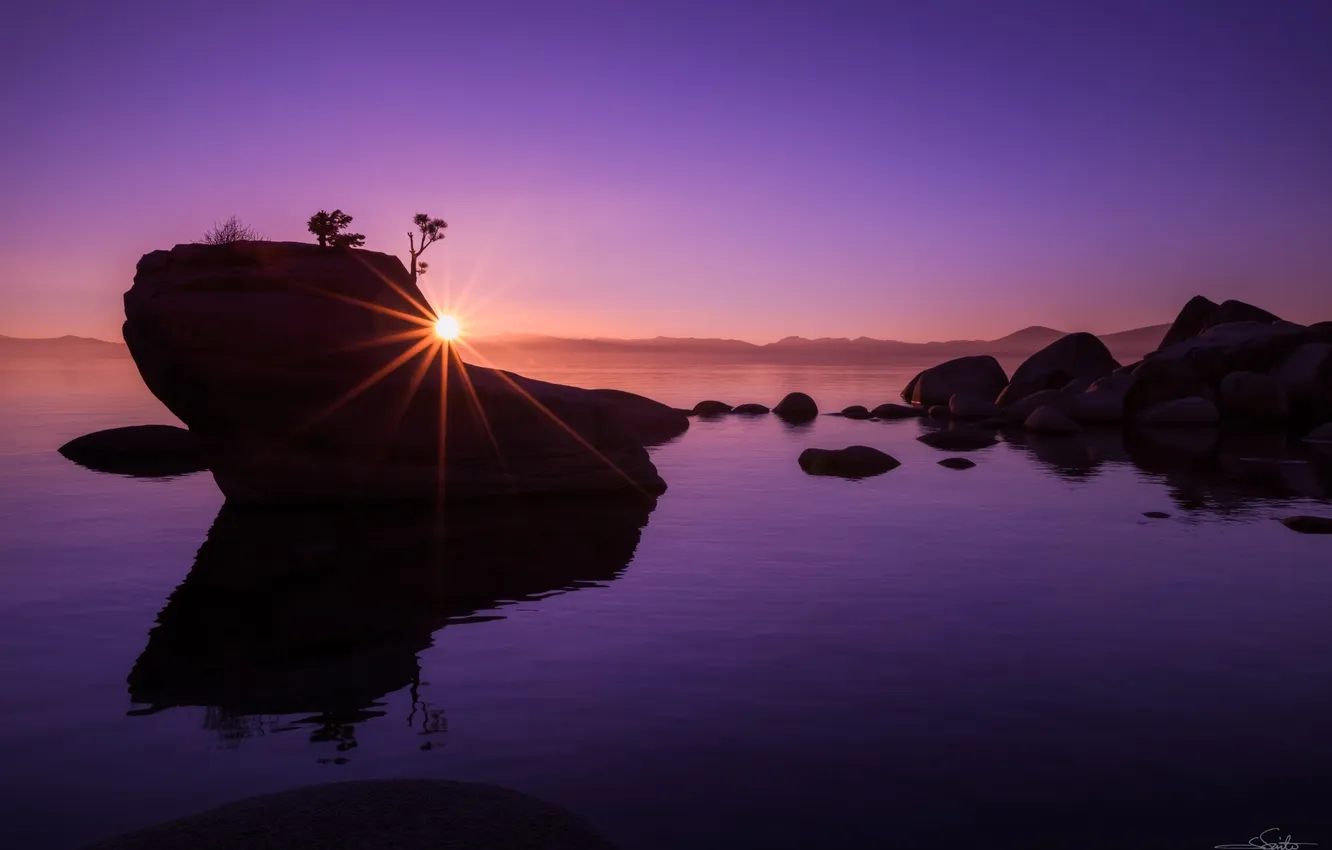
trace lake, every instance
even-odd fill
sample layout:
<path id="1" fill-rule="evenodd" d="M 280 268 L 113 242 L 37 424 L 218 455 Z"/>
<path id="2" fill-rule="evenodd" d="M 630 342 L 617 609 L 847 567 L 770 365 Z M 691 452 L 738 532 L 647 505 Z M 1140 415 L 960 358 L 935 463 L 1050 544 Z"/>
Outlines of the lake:
<path id="1" fill-rule="evenodd" d="M 103 427 L 175 420 L 147 393 L 128 359 L 11 362 L 0 367 L 0 712 L 0 847 L 67 848 L 251 795 L 341 779 L 432 777 L 497 783 L 569 808 L 627 850 L 678 848 L 1004 847 L 1199 847 L 1242 843 L 1274 826 L 1294 841 L 1332 845 L 1332 538 L 1295 534 L 1276 520 L 1294 513 L 1332 515 L 1332 458 L 1277 438 L 1237 434 L 1141 443 L 1113 431 L 1051 441 L 1013 437 L 969 455 L 978 467 L 959 472 L 936 465 L 946 455 L 917 441 L 923 421 L 865 422 L 826 416 L 795 429 L 770 416 L 703 421 L 651 454 L 671 489 L 652 507 L 624 511 L 574 504 L 462 515 L 441 538 L 403 516 L 276 517 L 224 511 L 210 475 L 142 480 L 87 471 L 55 453 L 65 440 Z M 825 410 L 892 401 L 917 368 L 688 367 L 615 365 L 523 370 L 533 377 L 640 392 L 682 407 L 705 398 L 773 404 L 788 390 L 809 391 Z M 795 463 L 802 448 L 870 444 L 899 458 L 901 468 L 861 481 L 806 476 Z M 336 562 L 337 579 L 292 581 L 272 596 L 247 591 L 244 576 Z"/>

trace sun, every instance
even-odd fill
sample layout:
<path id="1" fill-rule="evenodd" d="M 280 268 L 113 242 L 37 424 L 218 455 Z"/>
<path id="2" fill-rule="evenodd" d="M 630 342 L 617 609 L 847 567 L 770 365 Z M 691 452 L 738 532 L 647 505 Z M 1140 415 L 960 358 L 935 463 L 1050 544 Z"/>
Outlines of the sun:
<path id="1" fill-rule="evenodd" d="M 443 315 L 438 318 L 434 325 L 434 331 L 436 335 L 443 340 L 450 341 L 458 339 L 461 333 L 461 327 L 460 323 L 456 317 L 449 315 Z"/>

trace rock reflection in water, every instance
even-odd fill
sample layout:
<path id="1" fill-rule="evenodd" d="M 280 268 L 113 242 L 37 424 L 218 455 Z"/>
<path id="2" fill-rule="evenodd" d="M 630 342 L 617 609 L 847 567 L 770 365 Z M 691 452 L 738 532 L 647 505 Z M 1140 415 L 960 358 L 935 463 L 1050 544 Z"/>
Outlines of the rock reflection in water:
<path id="1" fill-rule="evenodd" d="M 127 680 L 135 714 L 149 714 L 176 706 L 206 706 L 205 726 L 231 742 L 268 731 L 307 727 L 313 741 L 334 741 L 341 752 L 355 747 L 354 724 L 382 715 L 381 697 L 407 686 L 412 690 L 411 723 L 422 732 L 441 731 L 444 714 L 420 698 L 417 654 L 431 645 L 432 633 L 446 625 L 499 618 L 486 612 L 506 603 L 534 599 L 615 579 L 629 563 L 656 501 L 638 495 L 591 499 L 496 501 L 448 508 L 442 520 L 433 512 L 413 508 L 365 510 L 269 510 L 223 507 L 188 574 L 169 598 Z"/>

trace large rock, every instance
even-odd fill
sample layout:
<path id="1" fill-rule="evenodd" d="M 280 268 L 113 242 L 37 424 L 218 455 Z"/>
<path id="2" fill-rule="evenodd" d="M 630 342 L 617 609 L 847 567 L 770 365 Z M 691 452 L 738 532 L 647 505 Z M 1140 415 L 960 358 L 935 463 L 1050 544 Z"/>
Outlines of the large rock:
<path id="1" fill-rule="evenodd" d="M 592 391 L 613 403 L 644 445 L 652 446 L 667 442 L 688 430 L 690 422 L 688 413 L 648 398 L 624 391 L 612 389 L 601 389 Z"/>
<path id="2" fill-rule="evenodd" d="M 59 448 L 60 454 L 77 464 L 96 471 L 139 477 L 160 477 L 180 475 L 206 470 L 207 465 L 200 439 L 189 431 L 175 426 L 159 425 L 121 427 L 95 432 L 73 439 Z"/>
<path id="3" fill-rule="evenodd" d="M 1218 307 L 1216 303 L 1199 294 L 1190 299 L 1179 313 L 1159 345 L 1157 350 L 1163 349 L 1180 342 L 1197 337 L 1207 326 L 1208 322 Z"/>
<path id="4" fill-rule="evenodd" d="M 1237 371 L 1266 373 L 1306 341 L 1307 328 L 1289 323 L 1238 322 L 1219 325 L 1208 329 L 1196 338 L 1177 343 L 1149 355 L 1135 372 L 1125 400 L 1126 415 L 1131 416 L 1168 401 L 1195 396 L 1215 400 L 1220 383 L 1227 374 Z"/>
<path id="5" fill-rule="evenodd" d="M 1056 434 L 1071 434 L 1078 431 L 1078 425 L 1063 412 L 1050 406 L 1042 406 L 1036 410 L 1025 420 L 1024 425 L 1027 430 L 1037 433 Z"/>
<path id="6" fill-rule="evenodd" d="M 799 422 L 810 421 L 818 416 L 818 407 L 814 400 L 807 394 L 800 392 L 793 392 L 787 394 L 771 411 L 786 422 Z"/>
<path id="7" fill-rule="evenodd" d="M 477 850 L 481 848 L 508 848 L 512 850 L 614 850 L 614 845 L 573 814 L 550 803 L 499 786 L 430 779 L 380 779 L 330 783 L 248 798 L 92 845 L 91 850 L 266 850 L 270 848 L 321 848 L 337 850 L 356 848 L 394 848 L 398 850 Z"/>
<path id="8" fill-rule="evenodd" d="M 330 249 L 299 243 L 242 242 L 225 245 L 185 245 L 144 255 L 125 301 L 124 337 L 148 388 L 202 440 L 215 480 L 230 502 L 262 504 L 375 502 L 448 499 L 545 492 L 662 491 L 666 487 L 617 401 L 592 391 L 532 380 L 510 373 L 464 364 L 456 349 L 432 335 L 434 315 L 397 258 L 369 251 Z"/>
<path id="9" fill-rule="evenodd" d="M 1223 419 L 1252 425 L 1278 425 L 1286 422 L 1289 415 L 1289 406 L 1287 392 L 1282 382 L 1263 374 L 1238 370 L 1225 376 L 1219 386 L 1220 409 Z"/>
<path id="10" fill-rule="evenodd" d="M 951 415 L 960 419 L 985 419 L 992 418 L 1002 415 L 999 407 L 990 400 L 965 394 L 955 394 L 950 400 L 948 405 Z"/>
<path id="11" fill-rule="evenodd" d="M 881 474 L 900 466 L 900 462 L 891 456 L 877 449 L 870 447 L 857 445 L 838 450 L 811 448 L 804 450 L 798 458 L 799 465 L 805 472 L 815 475 L 825 475 L 849 478 L 861 478 Z"/>
<path id="12" fill-rule="evenodd" d="M 1010 382 L 997 400 L 1000 405 L 1007 406 L 1039 391 L 1066 387 L 1072 381 L 1083 378 L 1089 382 L 1109 375 L 1121 367 L 1102 341 L 1091 333 L 1073 333 L 1059 339 L 1029 357 L 1014 373 Z"/>
<path id="13" fill-rule="evenodd" d="M 1285 387 L 1294 419 L 1305 423 L 1321 421 L 1332 417 L 1332 342 L 1308 342 L 1295 348 L 1272 368 L 1268 374 Z M 1309 335 L 1320 333 L 1320 326 L 1310 326 Z"/>
<path id="14" fill-rule="evenodd" d="M 1218 425 L 1220 418 L 1220 414 L 1216 406 L 1209 400 L 1197 396 L 1165 402 L 1140 414 L 1135 421 L 1145 426 L 1176 426 L 1205 427 Z"/>
<path id="15" fill-rule="evenodd" d="M 1009 382 L 1003 369 L 995 358 L 987 355 L 978 355 L 953 359 L 925 370 L 910 382 L 903 396 L 908 401 L 928 406 L 948 404 L 954 394 L 970 395 L 990 400 L 994 400 Z"/>

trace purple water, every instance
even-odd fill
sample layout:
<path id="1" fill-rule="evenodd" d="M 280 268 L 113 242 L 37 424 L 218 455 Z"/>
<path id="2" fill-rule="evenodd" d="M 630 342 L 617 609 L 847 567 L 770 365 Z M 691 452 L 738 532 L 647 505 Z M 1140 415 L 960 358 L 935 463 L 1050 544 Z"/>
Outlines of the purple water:
<path id="1" fill-rule="evenodd" d="M 568 807 L 628 850 L 653 848 L 970 847 L 1200 847 L 1243 842 L 1272 826 L 1300 841 L 1332 845 L 1332 617 L 1332 538 L 1294 534 L 1275 519 L 1295 512 L 1331 515 L 1329 459 L 1273 439 L 1234 437 L 1206 452 L 1126 446 L 1116 433 L 1032 444 L 1006 442 L 969 455 L 980 465 L 959 473 L 936 465 L 946 455 L 916 441 L 921 422 L 857 422 L 827 416 L 798 431 L 770 417 L 697 422 L 684 437 L 652 452 L 670 488 L 651 513 L 623 570 L 564 593 L 538 593 L 426 634 L 420 646 L 378 655 L 358 645 L 312 666 L 307 679 L 243 684 L 254 711 L 134 704 L 127 684 L 159 614 L 192 567 L 223 503 L 208 474 L 152 481 L 94 473 L 63 460 L 54 449 L 71 437 L 113 425 L 174 421 L 144 389 L 128 360 L 0 366 L 0 818 L 0 847 L 66 848 L 254 794 L 345 778 L 432 777 L 495 782 Z M 877 369 L 756 367 L 527 369 L 535 377 L 639 391 L 681 406 L 709 397 L 774 404 L 786 390 L 810 391 L 825 409 L 893 400 L 915 367 Z M 889 474 L 857 482 L 805 476 L 794 461 L 805 446 L 876 445 L 903 462 Z M 365 700 L 358 711 L 274 713 L 315 681 Z M 354 596 L 336 603 L 297 594 L 274 617 L 355 619 Z M 205 551 L 229 569 L 219 545 L 263 546 L 242 529 Z M 212 602 L 172 601 L 185 630 Z M 615 557 L 592 529 L 586 551 L 593 562 Z M 169 634 L 154 649 L 191 657 Z M 473 540 L 466 556 L 484 559 L 490 550 Z M 264 651 L 241 636 L 239 653 Z"/>

